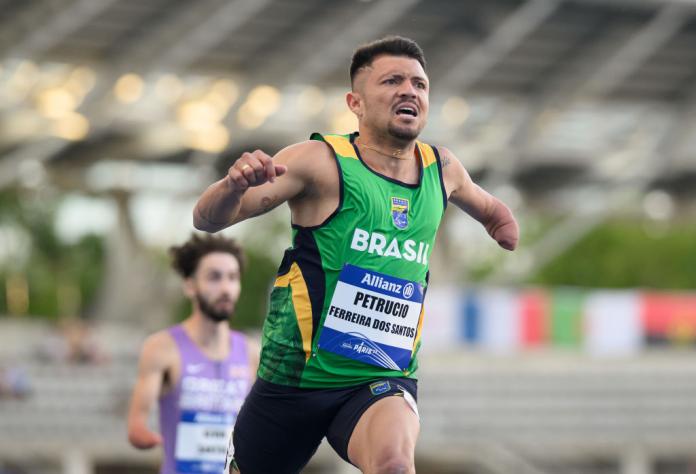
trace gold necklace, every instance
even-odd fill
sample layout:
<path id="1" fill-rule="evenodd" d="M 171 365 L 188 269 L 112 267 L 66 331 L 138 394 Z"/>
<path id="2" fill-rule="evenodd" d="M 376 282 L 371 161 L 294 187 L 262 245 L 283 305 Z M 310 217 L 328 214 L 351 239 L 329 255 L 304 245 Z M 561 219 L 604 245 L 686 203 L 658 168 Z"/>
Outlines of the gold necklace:
<path id="1" fill-rule="evenodd" d="M 400 156 L 403 152 L 403 150 L 395 149 L 394 152 L 390 153 L 385 152 L 371 145 L 364 143 L 360 138 L 356 139 L 356 144 L 363 147 L 376 152 L 384 156 L 387 156 L 393 158 L 403 160 L 407 160 L 411 158 L 405 157 Z"/>

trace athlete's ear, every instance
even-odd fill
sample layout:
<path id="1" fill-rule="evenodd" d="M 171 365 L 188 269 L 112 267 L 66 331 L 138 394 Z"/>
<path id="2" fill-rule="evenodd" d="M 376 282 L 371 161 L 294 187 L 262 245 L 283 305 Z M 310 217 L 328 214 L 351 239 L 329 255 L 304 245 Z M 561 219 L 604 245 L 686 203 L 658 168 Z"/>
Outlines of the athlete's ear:
<path id="1" fill-rule="evenodd" d="M 196 293 L 195 289 L 195 285 L 193 276 L 192 276 L 183 280 L 182 287 L 183 285 L 183 291 L 185 295 L 186 296 L 190 299 L 194 298 Z"/>
<path id="2" fill-rule="evenodd" d="M 346 102 L 349 108 L 358 118 L 358 119 L 362 118 L 363 112 L 363 102 L 361 97 L 359 93 L 354 91 L 346 93 Z"/>

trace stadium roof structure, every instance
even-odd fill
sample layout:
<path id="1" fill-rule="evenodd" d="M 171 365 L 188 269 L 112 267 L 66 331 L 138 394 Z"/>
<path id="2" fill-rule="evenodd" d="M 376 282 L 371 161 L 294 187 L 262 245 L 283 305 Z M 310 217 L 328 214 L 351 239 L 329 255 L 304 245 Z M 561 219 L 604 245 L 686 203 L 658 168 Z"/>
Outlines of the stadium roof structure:
<path id="1" fill-rule="evenodd" d="M 306 138 L 312 130 L 350 132 L 356 123 L 344 105 L 350 56 L 356 45 L 391 33 L 417 40 L 426 52 L 432 85 L 430 122 L 423 136 L 428 142 L 446 144 L 484 185 L 514 194 L 527 204 L 587 217 L 568 224 L 562 235 L 578 234 L 578 221 L 589 226 L 618 209 L 636 208 L 659 217 L 679 209 L 693 210 L 696 192 L 696 59 L 696 0 L 637 0 L 231 0 L 0 0 L 0 188 L 15 184 L 36 185 L 44 175 L 61 187 L 98 193 L 129 188 L 133 168 L 167 166 L 186 170 L 172 189 L 194 195 L 244 149 L 259 148 L 272 152 L 285 144 Z"/>

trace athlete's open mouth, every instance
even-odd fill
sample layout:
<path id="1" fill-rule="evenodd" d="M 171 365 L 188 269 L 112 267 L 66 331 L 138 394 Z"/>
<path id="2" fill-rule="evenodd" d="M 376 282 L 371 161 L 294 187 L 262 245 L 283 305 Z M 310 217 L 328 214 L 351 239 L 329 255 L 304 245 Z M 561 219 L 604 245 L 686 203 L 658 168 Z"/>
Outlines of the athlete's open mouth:
<path id="1" fill-rule="evenodd" d="M 396 114 L 399 115 L 408 115 L 413 117 L 417 117 L 418 115 L 418 110 L 416 106 L 409 104 L 402 104 L 396 107 Z"/>

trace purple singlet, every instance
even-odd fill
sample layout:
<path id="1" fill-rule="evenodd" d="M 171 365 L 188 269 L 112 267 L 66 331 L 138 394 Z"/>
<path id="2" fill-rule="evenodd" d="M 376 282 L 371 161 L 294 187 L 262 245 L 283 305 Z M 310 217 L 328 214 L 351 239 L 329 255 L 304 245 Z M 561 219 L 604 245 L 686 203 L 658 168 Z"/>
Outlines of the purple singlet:
<path id="1" fill-rule="evenodd" d="M 160 474 L 219 473 L 224 469 L 228 440 L 241 405 L 250 388 L 251 375 L 248 362 L 247 345 L 243 334 L 230 330 L 230 353 L 226 359 L 218 361 L 209 359 L 188 336 L 180 324 L 168 329 L 179 350 L 181 362 L 181 376 L 173 390 L 161 398 L 159 404 L 160 429 L 163 437 L 164 457 Z"/>

